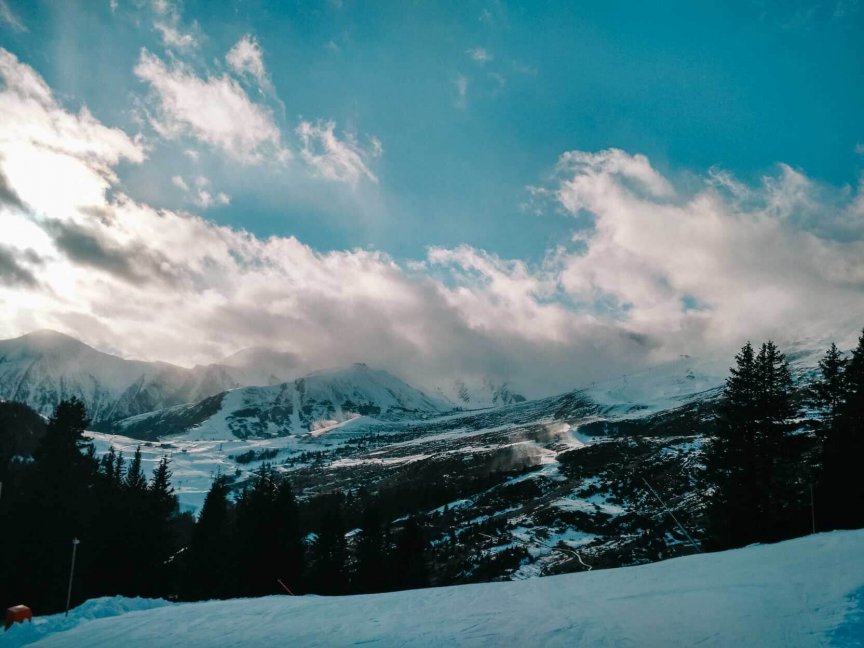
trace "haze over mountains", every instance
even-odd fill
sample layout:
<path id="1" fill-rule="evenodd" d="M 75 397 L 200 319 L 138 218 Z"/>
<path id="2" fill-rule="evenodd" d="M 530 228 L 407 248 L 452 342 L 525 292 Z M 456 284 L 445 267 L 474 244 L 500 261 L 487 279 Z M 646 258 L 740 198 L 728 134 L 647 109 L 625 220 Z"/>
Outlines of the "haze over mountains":
<path id="1" fill-rule="evenodd" d="M 311 432 L 365 415 L 382 421 L 424 419 L 455 411 L 511 406 L 526 400 L 508 385 L 485 380 L 470 385 L 460 378 L 426 393 L 387 372 L 358 363 L 347 367 L 308 372 L 296 355 L 259 347 L 242 350 L 217 363 L 186 368 L 166 363 L 125 359 L 97 350 L 69 336 L 54 331 L 44 330 L 0 342 L 0 399 L 23 402 L 47 417 L 61 399 L 77 396 L 86 403 L 94 429 L 118 432 L 130 437 L 148 439 L 187 432 L 194 428 L 201 438 L 264 438 Z M 683 356 L 676 360 L 574 390 L 608 414 L 642 416 L 673 408 L 716 390 L 724 383 L 727 362 Z M 811 343 L 794 346 L 789 357 L 800 370 L 814 366 L 822 345 Z"/>
<path id="2" fill-rule="evenodd" d="M 362 414 L 391 418 L 399 412 L 425 416 L 453 410 L 505 405 L 525 400 L 507 385 L 485 381 L 472 388 L 459 379 L 429 396 L 388 373 L 357 364 L 348 368 L 307 372 L 296 355 L 259 347 L 242 350 L 217 363 L 186 368 L 166 363 L 123 359 L 97 350 L 69 336 L 54 331 L 44 330 L 0 342 L 0 398 L 25 403 L 47 417 L 61 400 L 75 395 L 86 403 L 95 428 L 105 429 L 120 420 L 137 417 L 121 427 L 125 430 L 138 430 L 146 436 L 169 433 L 200 424 L 220 410 L 249 412 L 249 407 L 258 407 L 255 422 L 233 420 L 229 427 L 239 436 L 270 436 L 314 429 Z M 140 416 L 152 412 L 158 413 L 147 417 Z"/>

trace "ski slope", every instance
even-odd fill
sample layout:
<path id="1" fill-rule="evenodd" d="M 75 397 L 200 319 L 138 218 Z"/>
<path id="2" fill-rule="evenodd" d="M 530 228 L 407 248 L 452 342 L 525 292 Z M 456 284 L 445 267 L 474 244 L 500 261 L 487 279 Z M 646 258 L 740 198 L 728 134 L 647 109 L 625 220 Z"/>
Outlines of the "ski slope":
<path id="1" fill-rule="evenodd" d="M 0 647 L 34 644 L 47 647 L 240 646 L 337 646 L 359 644 L 378 646 L 754 646 L 862 646 L 864 629 L 864 531 L 822 534 L 781 543 L 712 554 L 690 556 L 642 566 L 509 582 L 481 584 L 351 597 L 275 597 L 179 604 L 120 598 L 91 601 L 74 610 L 67 620 L 61 615 L 34 620 L 32 625 L 15 627 L 0 638 Z"/>

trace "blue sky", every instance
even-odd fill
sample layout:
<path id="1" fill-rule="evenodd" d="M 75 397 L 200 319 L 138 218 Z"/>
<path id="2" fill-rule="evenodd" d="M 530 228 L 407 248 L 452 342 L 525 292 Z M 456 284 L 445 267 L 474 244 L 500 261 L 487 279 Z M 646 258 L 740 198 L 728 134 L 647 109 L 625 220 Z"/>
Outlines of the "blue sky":
<path id="1" fill-rule="evenodd" d="M 726 358 L 748 338 L 850 340 L 864 322 L 864 3 L 854 0 L 799 2 L 379 2 L 205 2 L 170 0 L 0 1 L 0 308 L 0 338 L 52 327 L 120 355 L 190 364 L 213 361 L 250 345 L 292 352 L 308 370 L 363 360 L 432 388 L 460 380 L 510 382 L 530 396 L 694 353 Z"/>
<path id="2" fill-rule="evenodd" d="M 229 206 L 208 210 L 207 217 L 263 235 L 294 235 L 321 250 L 371 246 L 399 257 L 418 258 L 428 245 L 471 244 L 505 256 L 537 260 L 568 231 L 572 223 L 557 217 L 538 218 L 526 207 L 526 186 L 541 183 L 562 150 L 618 148 L 647 155 L 658 168 L 677 174 L 719 166 L 751 181 L 782 161 L 812 176 L 835 184 L 854 183 L 860 159 L 855 146 L 864 141 L 864 10 L 856 3 L 663 2 L 411 3 L 297 2 L 186 2 L 178 8 L 181 29 L 197 23 L 200 46 L 187 57 L 202 75 L 245 33 L 258 38 L 279 103 L 271 101 L 277 123 L 287 132 L 299 117 L 333 119 L 340 128 L 380 139 L 385 153 L 372 165 L 379 182 L 334 199 L 329 186 L 286 189 L 276 176 L 263 188 L 259 170 L 229 168 L 216 159 L 203 162 L 211 178 L 233 198 Z M 132 73 L 142 47 L 159 54 L 163 49 L 147 3 L 119 1 L 113 13 L 108 2 L 14 2 L 8 2 L 28 31 L 4 30 L 3 43 L 40 72 L 72 105 L 83 103 L 103 122 L 136 132 L 129 100 L 145 88 Z M 186 143 L 168 142 L 152 151 L 152 164 L 121 171 L 132 194 L 166 206 L 181 207 L 164 167 L 181 173 L 191 167 L 178 152 Z M 466 79 L 465 98 L 459 100 L 458 78 Z M 151 167 L 160 164 L 161 178 Z"/>

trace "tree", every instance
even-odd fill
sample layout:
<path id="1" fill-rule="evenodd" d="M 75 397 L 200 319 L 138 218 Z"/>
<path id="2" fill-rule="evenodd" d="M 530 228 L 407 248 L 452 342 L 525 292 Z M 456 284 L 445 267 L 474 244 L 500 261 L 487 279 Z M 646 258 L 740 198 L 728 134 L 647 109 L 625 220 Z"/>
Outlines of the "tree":
<path id="1" fill-rule="evenodd" d="M 147 482 L 143 471 L 142 464 L 141 446 L 139 445 L 136 449 L 125 476 L 125 484 L 127 489 L 135 493 L 143 493 L 147 487 Z"/>
<path id="2" fill-rule="evenodd" d="M 238 498 L 234 541 L 236 581 L 241 594 L 253 596 L 273 593 L 279 590 L 277 578 L 297 589 L 302 570 L 303 548 L 300 536 L 296 503 L 289 482 L 265 462 L 256 472 L 253 478 Z"/>
<path id="3" fill-rule="evenodd" d="M 846 401 L 847 391 L 845 371 L 848 361 L 833 342 L 824 356 L 818 363 L 819 375 L 810 388 L 811 402 L 819 412 L 821 421 L 820 432 L 827 435 L 837 430 L 837 420 L 842 407 Z"/>
<path id="4" fill-rule="evenodd" d="M 736 366 L 731 369 L 718 409 L 717 436 L 709 449 L 708 465 L 714 488 L 708 511 L 709 543 L 721 548 L 740 546 L 756 541 L 773 541 L 787 536 L 800 526 L 806 517 L 800 512 L 803 480 L 789 440 L 798 412 L 794 396 L 794 386 L 786 358 L 770 340 L 762 345 L 757 356 L 749 341 L 736 356 Z"/>
<path id="5" fill-rule="evenodd" d="M 192 534 L 184 559 L 184 569 L 181 592 L 186 599 L 195 600 L 226 597 L 228 590 L 228 576 L 225 569 L 225 559 L 230 553 L 230 532 L 233 509 L 228 499 L 229 483 L 225 476 L 216 476 L 205 498 L 202 509 Z"/>
<path id="6" fill-rule="evenodd" d="M 864 481 L 857 470 L 864 448 L 864 332 L 842 371 L 842 397 L 838 405 L 833 424 L 824 438 L 822 468 L 819 481 L 819 499 L 818 503 L 820 527 L 825 529 L 848 528 L 858 528 L 864 526 Z"/>
<path id="7" fill-rule="evenodd" d="M 411 517 L 406 523 L 404 528 L 399 537 L 393 559 L 394 573 L 396 577 L 395 584 L 395 589 L 415 589 L 428 586 L 428 572 L 425 558 L 426 544 L 420 524 L 416 517 Z"/>
<path id="8" fill-rule="evenodd" d="M 708 465 L 714 488 L 708 511 L 709 544 L 713 544 L 718 548 L 741 546 L 748 543 L 758 522 L 758 512 L 755 497 L 758 487 L 758 480 L 755 462 L 757 395 L 757 380 L 755 356 L 751 343 L 747 342 L 735 358 L 736 365 L 731 369 L 718 407 L 717 424 L 717 436 L 709 446 Z"/>
<path id="9" fill-rule="evenodd" d="M 387 545 L 381 523 L 379 511 L 373 503 L 367 502 L 363 515 L 361 529 L 357 539 L 356 555 L 357 563 L 355 578 L 355 589 L 362 593 L 372 593 L 385 591 L 388 583 L 387 552 Z"/>
<path id="10" fill-rule="evenodd" d="M 327 509 L 322 517 L 317 536 L 312 545 L 308 581 L 308 589 L 313 592 L 323 594 L 344 594 L 347 590 L 348 582 L 346 564 L 346 553 L 345 526 L 341 508 L 338 502 L 333 502 Z"/>

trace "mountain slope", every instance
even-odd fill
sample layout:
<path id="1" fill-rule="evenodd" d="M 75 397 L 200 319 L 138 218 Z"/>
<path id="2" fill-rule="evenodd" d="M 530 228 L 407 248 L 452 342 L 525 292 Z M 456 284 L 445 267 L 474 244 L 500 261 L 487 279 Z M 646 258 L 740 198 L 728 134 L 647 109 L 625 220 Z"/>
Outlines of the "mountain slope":
<path id="1" fill-rule="evenodd" d="M 69 336 L 46 329 L 14 339 L 0 341 L 0 398 L 25 403 L 43 415 L 50 415 L 60 400 L 75 396 L 85 401 L 92 420 L 95 425 L 153 410 L 200 399 L 239 385 L 232 368 L 218 365 L 201 366 L 187 369 L 165 363 L 128 360 L 98 351 Z"/>
<path id="2" fill-rule="evenodd" d="M 362 363 L 347 368 L 315 372 L 294 381 L 265 387 L 245 387 L 218 394 L 193 404 L 178 406 L 133 417 L 120 421 L 113 427 L 115 431 L 126 436 L 143 439 L 151 439 L 188 432 L 196 439 L 266 438 L 309 433 L 361 416 L 370 416 L 380 420 L 391 420 L 405 418 L 423 418 L 442 414 L 451 408 L 446 402 L 428 396 L 387 372 L 370 368 Z"/>
<path id="3" fill-rule="evenodd" d="M 349 597 L 272 597 L 179 604 L 133 599 L 96 599 L 72 611 L 68 620 L 60 615 L 35 620 L 31 626 L 14 627 L 0 639 L 0 645 L 19 646 L 42 638 L 36 645 L 50 647 L 97 645 L 268 646 L 281 636 L 295 645 L 324 646 L 370 643 L 379 646 L 415 645 L 510 646 L 638 645 L 643 646 L 775 646 L 860 645 L 864 626 L 864 530 L 816 535 L 771 545 L 680 558 L 647 565 L 514 582 L 482 584 Z"/>

